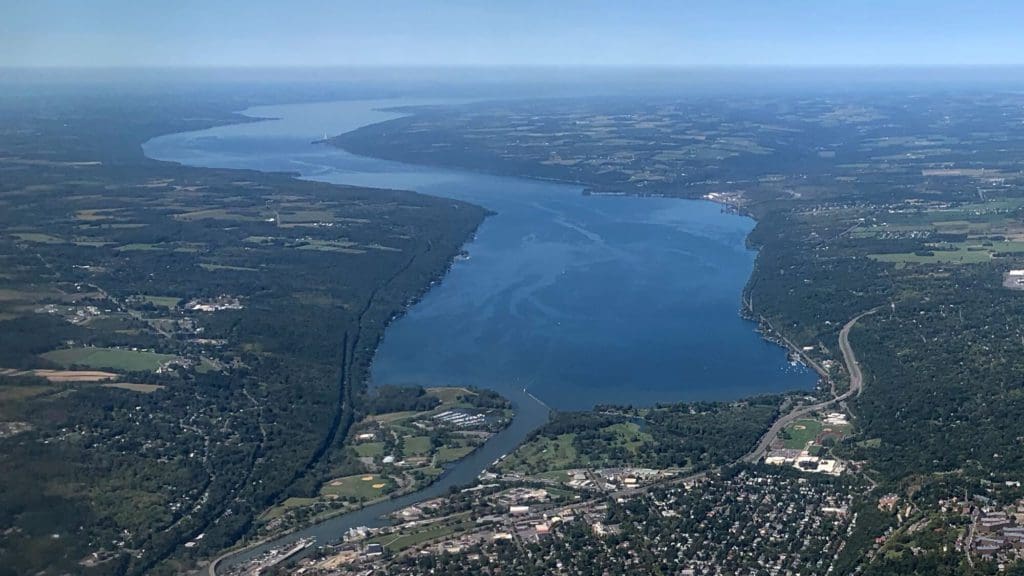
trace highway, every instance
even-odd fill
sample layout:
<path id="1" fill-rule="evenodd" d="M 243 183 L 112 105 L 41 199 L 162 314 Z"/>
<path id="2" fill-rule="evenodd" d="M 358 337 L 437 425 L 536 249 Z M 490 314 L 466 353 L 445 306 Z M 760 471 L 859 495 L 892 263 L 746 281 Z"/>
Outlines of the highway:
<path id="1" fill-rule="evenodd" d="M 792 422 L 811 413 L 825 409 L 834 404 L 842 402 L 855 395 L 859 396 L 863 389 L 863 377 L 860 365 L 849 342 L 849 334 L 854 325 L 861 319 L 876 312 L 879 308 L 874 308 L 855 317 L 845 324 L 841 330 L 838 339 L 845 366 L 850 377 L 849 389 L 841 395 L 836 395 L 834 382 L 832 388 L 833 398 L 819 403 L 797 407 L 785 415 L 777 419 L 752 450 L 742 457 L 742 461 L 752 463 L 760 461 L 768 451 L 772 442 L 781 431 Z"/>

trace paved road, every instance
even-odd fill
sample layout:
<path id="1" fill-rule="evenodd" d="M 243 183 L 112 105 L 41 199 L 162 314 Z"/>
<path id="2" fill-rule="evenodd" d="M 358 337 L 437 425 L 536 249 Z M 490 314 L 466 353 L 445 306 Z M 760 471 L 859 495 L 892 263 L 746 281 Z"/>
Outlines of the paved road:
<path id="1" fill-rule="evenodd" d="M 853 326 L 862 318 L 868 315 L 874 314 L 880 308 L 875 308 L 859 315 L 847 323 L 841 330 L 838 338 L 840 347 L 850 378 L 850 387 L 848 391 L 841 396 L 837 397 L 836 400 L 842 401 L 853 395 L 860 396 L 863 389 L 863 378 L 860 365 L 856 358 L 849 341 L 849 333 Z"/>
<path id="2" fill-rule="evenodd" d="M 848 322 L 841 330 L 839 336 L 839 346 L 850 377 L 850 386 L 848 390 L 837 397 L 833 386 L 833 398 L 819 403 L 798 407 L 776 420 L 769 430 L 763 435 L 756 447 L 743 457 L 742 461 L 752 463 L 760 461 L 767 452 L 772 442 L 781 431 L 792 422 L 811 413 L 824 409 L 836 403 L 844 401 L 854 395 L 859 396 L 863 389 L 863 377 L 860 365 L 849 343 L 849 333 L 853 326 L 862 318 L 876 312 L 879 308 L 875 308 L 859 315 Z"/>

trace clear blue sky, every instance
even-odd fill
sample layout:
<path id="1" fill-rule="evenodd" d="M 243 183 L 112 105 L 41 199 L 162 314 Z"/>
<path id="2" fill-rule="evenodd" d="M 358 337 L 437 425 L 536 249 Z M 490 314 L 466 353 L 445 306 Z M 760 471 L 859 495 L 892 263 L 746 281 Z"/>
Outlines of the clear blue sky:
<path id="1" fill-rule="evenodd" d="M 878 0 L 665 0 L 359 0 L 0 0 L 0 66 L 602 66 L 959 66 L 1024 64 L 1024 1 Z"/>

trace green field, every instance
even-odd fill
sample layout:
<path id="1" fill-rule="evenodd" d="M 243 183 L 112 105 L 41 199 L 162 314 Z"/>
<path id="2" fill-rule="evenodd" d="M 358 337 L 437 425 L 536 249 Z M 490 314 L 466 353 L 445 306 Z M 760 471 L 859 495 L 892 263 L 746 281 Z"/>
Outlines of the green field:
<path id="1" fill-rule="evenodd" d="M 146 301 L 154 305 L 163 307 L 172 308 L 177 306 L 181 302 L 181 298 L 168 296 L 161 296 L 143 295 L 142 298 Z"/>
<path id="2" fill-rule="evenodd" d="M 101 387 L 122 389 L 146 394 L 155 392 L 165 388 L 165 387 L 161 385 L 130 383 L 109 383 L 105 384 L 101 384 Z"/>
<path id="3" fill-rule="evenodd" d="M 266 521 L 279 517 L 290 510 L 295 508 L 299 508 L 312 505 L 317 499 L 311 498 L 290 497 L 281 504 L 267 510 L 259 519 Z"/>
<path id="4" fill-rule="evenodd" d="M 505 459 L 500 466 L 503 470 L 515 470 L 531 472 L 569 469 L 579 464 L 577 452 L 573 444 L 576 434 L 563 434 L 553 439 L 539 437 L 523 445 Z"/>
<path id="5" fill-rule="evenodd" d="M 162 249 L 160 244 L 142 243 L 130 243 L 115 248 L 119 251 L 153 251 Z"/>
<path id="6" fill-rule="evenodd" d="M 44 358 L 65 367 L 80 366 L 97 369 L 106 369 L 126 371 L 154 371 L 163 363 L 176 358 L 176 356 L 151 352 L 109 348 L 70 348 L 51 351 L 40 355 Z"/>
<path id="7" fill-rule="evenodd" d="M 359 500 L 370 500 L 386 494 L 394 490 L 398 486 L 389 478 L 374 474 L 364 474 L 337 478 L 329 481 L 322 486 L 320 492 L 322 496 L 345 498 L 353 497 Z"/>
<path id="8" fill-rule="evenodd" d="M 367 420 L 371 420 L 379 422 L 383 424 L 386 423 L 392 423 L 418 415 L 421 412 L 411 411 L 403 411 L 369 416 L 368 415 Z"/>
<path id="9" fill-rule="evenodd" d="M 366 442 L 364 443 L 356 444 L 354 448 L 359 457 L 373 457 L 375 458 L 384 456 L 384 442 Z"/>
<path id="10" fill-rule="evenodd" d="M 807 447 L 807 444 L 817 438 L 823 427 L 821 423 L 815 420 L 809 419 L 802 419 L 794 422 L 784 430 L 782 436 L 784 443 L 786 449 L 803 449 Z"/>
<path id="11" fill-rule="evenodd" d="M 601 442 L 602 449 L 588 454 L 580 454 L 575 445 L 576 434 L 563 434 L 553 438 L 548 436 L 538 436 L 520 447 L 501 463 L 500 468 L 506 471 L 516 471 L 528 474 L 535 474 L 577 468 L 613 465 L 625 455 L 635 455 L 647 444 L 654 440 L 648 432 L 642 431 L 636 423 L 624 422 L 601 428 L 604 438 Z"/>
<path id="12" fill-rule="evenodd" d="M 197 373 L 203 374 L 219 370 L 218 366 L 214 362 L 209 359 L 205 357 L 200 357 L 200 361 L 199 365 L 196 369 Z"/>
<path id="13" fill-rule="evenodd" d="M 439 387 L 435 388 L 428 388 L 426 389 L 429 394 L 438 398 L 443 404 L 445 409 L 454 406 L 464 404 L 459 402 L 461 396 L 475 394 L 466 388 L 456 387 Z"/>
<path id="14" fill-rule="evenodd" d="M 256 268 L 248 267 L 224 265 L 209 263 L 200 263 L 199 265 L 205 270 L 213 272 L 222 270 L 231 271 L 237 271 L 254 272 L 258 271 Z"/>
<path id="15" fill-rule="evenodd" d="M 537 477 L 563 483 L 567 482 L 571 480 L 571 474 L 566 470 L 553 470 L 537 474 Z"/>
<path id="16" fill-rule="evenodd" d="M 372 538 L 368 542 L 381 544 L 393 552 L 399 552 L 407 548 L 429 541 L 445 537 L 453 534 L 471 529 L 475 525 L 470 519 L 461 519 L 452 523 L 434 524 L 417 531 L 383 535 Z"/>
<path id="17" fill-rule="evenodd" d="M 475 448 L 471 446 L 461 446 L 457 447 L 443 446 L 438 449 L 435 459 L 436 463 L 441 464 L 454 461 L 462 458 L 472 452 Z"/>
<path id="18" fill-rule="evenodd" d="M 23 233 L 14 233 L 12 235 L 23 241 L 47 244 L 55 244 L 64 243 L 63 239 L 48 234 L 32 232 L 27 232 Z"/>
<path id="19" fill-rule="evenodd" d="M 430 438 L 426 436 L 416 436 L 412 437 L 408 437 L 404 439 L 404 456 L 415 456 L 429 454 L 431 447 Z"/>
<path id="20" fill-rule="evenodd" d="M 1004 241 L 990 242 L 986 245 L 978 240 L 969 240 L 965 242 L 935 244 L 932 253 L 928 255 L 911 253 L 874 254 L 868 255 L 873 259 L 883 262 L 900 263 L 904 264 L 911 263 L 917 264 L 926 263 L 972 264 L 990 261 L 995 253 L 1024 253 L 1024 242 L 1018 241 Z"/>
<path id="21" fill-rule="evenodd" d="M 859 446 L 866 448 L 877 448 L 881 447 L 882 443 L 881 439 L 877 438 L 872 438 L 864 440 L 855 443 Z"/>

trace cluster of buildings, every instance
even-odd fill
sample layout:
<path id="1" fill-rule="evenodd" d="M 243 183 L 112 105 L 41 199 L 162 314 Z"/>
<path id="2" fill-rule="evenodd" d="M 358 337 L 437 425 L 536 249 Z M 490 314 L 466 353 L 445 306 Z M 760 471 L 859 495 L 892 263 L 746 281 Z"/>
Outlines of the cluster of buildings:
<path id="1" fill-rule="evenodd" d="M 435 415 L 433 418 L 445 424 L 455 427 L 463 428 L 478 427 L 484 425 L 487 419 L 485 415 L 480 413 L 475 413 L 463 410 L 455 409 L 457 410 L 447 410 Z"/>
<path id="2" fill-rule="evenodd" d="M 243 308 L 241 301 L 237 296 L 221 295 L 216 297 L 207 299 L 194 299 L 185 304 L 184 308 L 189 311 L 206 312 L 212 312 L 222 310 L 239 310 Z"/>
<path id="3" fill-rule="evenodd" d="M 805 449 L 776 449 L 768 452 L 764 464 L 782 466 L 789 466 L 805 472 L 828 474 L 834 476 L 840 476 L 846 468 L 842 461 L 812 455 Z"/>
<path id="4" fill-rule="evenodd" d="M 534 573 L 539 565 L 548 574 L 619 573 L 625 566 L 639 574 L 651 572 L 650 560 L 655 557 L 662 572 L 676 574 L 828 574 L 851 526 L 851 495 L 844 488 L 812 479 L 744 471 L 733 477 L 702 478 L 685 485 L 665 486 L 621 494 L 610 500 L 605 497 L 559 504 L 543 489 L 520 487 L 480 496 L 495 512 L 475 519 L 473 527 L 399 552 L 385 561 L 387 574 L 507 574 Z M 358 574 L 370 564 L 364 556 L 337 573 Z"/>
<path id="5" fill-rule="evenodd" d="M 79 307 L 75 306 L 59 306 L 55 304 L 48 304 L 39 308 L 34 311 L 41 314 L 61 315 L 67 321 L 73 324 L 82 324 L 91 319 L 102 315 L 103 313 L 97 306 L 89 305 Z M 106 310 L 107 314 L 112 311 Z"/>
<path id="6" fill-rule="evenodd" d="M 845 464 L 838 460 L 820 456 L 822 448 L 818 443 L 819 438 L 816 438 L 801 448 L 786 448 L 778 447 L 767 452 L 764 463 L 769 465 L 784 466 L 789 466 L 804 472 L 817 473 L 838 476 L 845 471 Z M 847 429 L 850 425 L 847 415 L 840 412 L 830 412 L 821 417 L 820 421 L 823 427 L 822 434 L 828 434 L 837 435 L 836 431 Z"/>
<path id="7" fill-rule="evenodd" d="M 1004 287 L 1017 290 L 1024 290 L 1024 270 L 1018 269 L 1013 269 L 1005 273 L 1003 280 Z"/>
<path id="8" fill-rule="evenodd" d="M 968 532 L 969 541 L 968 545 L 972 553 L 983 558 L 993 559 L 1001 562 L 1024 559 L 1024 499 L 1010 506 L 1002 507 L 992 504 L 985 504 L 974 508 L 970 511 L 972 524 Z"/>

